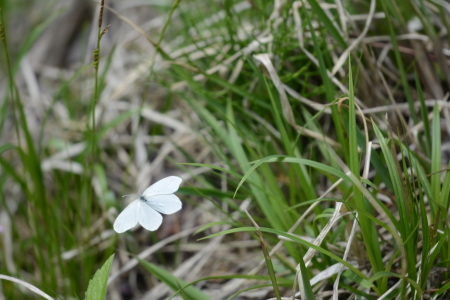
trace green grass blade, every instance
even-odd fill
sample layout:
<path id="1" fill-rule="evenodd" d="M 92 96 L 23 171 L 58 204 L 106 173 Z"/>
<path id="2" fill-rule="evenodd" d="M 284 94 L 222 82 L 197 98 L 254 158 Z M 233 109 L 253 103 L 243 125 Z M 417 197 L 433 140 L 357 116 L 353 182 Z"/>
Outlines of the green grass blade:
<path id="1" fill-rule="evenodd" d="M 134 115 L 135 115 L 139 113 L 139 109 L 135 109 L 133 110 L 127 111 L 119 115 L 109 122 L 96 132 L 96 141 L 98 141 L 102 139 L 108 132 L 119 124 L 130 118 Z"/>
<path id="2" fill-rule="evenodd" d="M 330 33 L 337 42 L 340 47 L 344 49 L 348 47 L 344 39 L 341 34 L 319 4 L 316 0 L 308 0 L 308 2 L 311 6 L 312 12 L 316 14 L 321 22 L 324 24 L 325 28 L 326 31 Z"/>
<path id="3" fill-rule="evenodd" d="M 319 62 L 319 69 L 321 77 L 325 91 L 328 103 L 333 103 L 335 96 L 335 90 L 328 75 L 328 70 L 327 70 L 323 52 L 320 47 L 321 43 L 317 38 L 315 32 L 311 19 L 308 14 L 308 11 L 304 7 L 305 14 L 305 18 L 311 33 L 311 37 L 313 42 L 316 55 Z M 342 153 L 348 162 L 349 159 L 348 156 L 347 142 L 342 128 L 345 121 L 339 113 L 336 105 L 331 105 L 332 116 L 334 127 L 338 140 L 341 145 L 342 149 Z M 315 0 L 309 0 L 309 1 L 313 8 L 320 17 L 323 12 L 322 10 Z M 320 18 L 323 21 L 328 19 L 327 15 Z M 334 30 L 329 25 L 329 30 Z M 339 35 L 335 33 L 334 36 Z M 344 42 L 344 49 L 346 46 Z"/>
<path id="4" fill-rule="evenodd" d="M 273 286 L 270 284 L 260 284 L 262 285 L 258 285 L 252 286 L 248 288 L 243 289 L 233 294 L 226 299 L 227 300 L 231 300 L 236 299 L 237 296 L 245 292 L 249 291 L 263 288 Z"/>
<path id="5" fill-rule="evenodd" d="M 210 276 L 199 279 L 192 282 L 186 285 L 184 288 L 191 286 L 195 284 L 203 281 L 214 280 L 220 280 L 241 279 L 245 279 L 262 281 L 270 281 L 270 277 L 266 275 L 253 275 L 239 274 L 236 274 L 232 275 L 226 275 Z M 277 284 L 280 286 L 287 287 L 292 286 L 293 283 L 292 280 L 287 279 L 279 277 L 277 279 Z M 167 300 L 171 300 L 181 292 L 177 291 L 174 295 L 173 295 Z M 269 284 L 266 284 L 263 286 L 267 286 L 269 287 L 273 285 Z M 239 294 L 243 292 L 243 289 L 242 291 L 236 293 Z M 228 299 L 232 299 L 231 295 Z"/>
<path id="6" fill-rule="evenodd" d="M 261 227 L 260 230 L 263 232 L 271 233 L 276 235 L 280 235 L 292 240 L 304 246 L 312 248 L 325 255 L 343 264 L 357 275 L 363 279 L 368 280 L 368 277 L 366 276 L 356 268 L 354 266 L 343 260 L 338 256 L 332 253 L 331 252 L 313 244 L 295 235 L 285 232 L 270 228 L 265 228 Z M 256 232 L 256 228 L 252 227 L 243 227 L 241 228 L 236 228 L 224 231 L 214 234 L 207 236 L 198 240 L 202 240 L 224 235 L 239 232 Z"/>
<path id="7" fill-rule="evenodd" d="M 392 19 L 397 20 L 402 20 L 401 16 L 398 16 L 397 12 L 399 11 L 397 5 L 395 1 L 385 0 L 381 0 L 381 6 L 386 15 L 386 23 L 388 27 L 390 38 L 391 43 L 392 41 L 392 46 L 394 53 L 396 63 L 399 70 L 401 82 L 409 107 L 409 112 L 416 125 L 418 123 L 418 119 L 417 115 L 415 111 L 413 100 L 410 87 L 407 79 L 407 75 L 399 48 L 396 34 L 394 28 Z"/>
<path id="8" fill-rule="evenodd" d="M 314 161 L 301 158 L 289 157 L 282 155 L 272 155 L 256 161 L 250 162 L 253 166 L 246 172 L 239 183 L 238 187 L 235 189 L 235 195 L 239 189 L 242 185 L 255 169 L 256 169 L 260 166 L 265 163 L 276 162 L 282 162 L 295 163 L 307 165 L 320 170 L 324 172 L 324 173 L 328 173 L 334 175 L 339 178 L 350 181 L 347 175 L 341 171 L 329 166 Z"/>
<path id="9" fill-rule="evenodd" d="M 11 149 L 15 148 L 15 146 L 11 144 L 7 144 L 0 146 L 0 155 L 5 152 Z"/>
<path id="10" fill-rule="evenodd" d="M 404 184 L 399 173 L 395 159 L 388 145 L 388 141 L 384 137 L 381 132 L 375 124 L 373 124 L 375 133 L 378 139 L 392 181 L 396 198 L 396 202 L 395 202 L 399 212 L 399 226 L 398 230 L 401 234 L 401 235 L 404 244 L 397 247 L 403 247 L 406 253 L 404 259 L 409 262 L 404 261 L 403 268 L 407 268 L 410 278 L 414 278 L 417 271 L 415 267 L 416 261 L 415 253 L 417 249 L 416 245 L 414 245 L 414 240 L 406 241 L 409 235 L 416 230 L 413 228 L 418 224 L 410 223 L 413 208 L 410 199 L 406 194 Z"/>
<path id="11" fill-rule="evenodd" d="M 360 157 L 359 155 L 357 138 L 356 107 L 354 95 L 353 78 L 350 57 L 349 60 L 349 103 L 348 122 L 349 158 L 349 166 L 352 173 L 353 173 L 357 180 L 361 180 L 360 173 Z M 378 234 L 373 222 L 372 222 L 363 215 L 359 215 L 359 222 L 365 243 L 365 247 L 373 270 L 376 273 L 383 270 L 382 256 L 378 239 Z M 353 199 L 351 199 L 360 210 L 367 210 L 370 214 L 373 210 L 364 198 L 361 190 L 357 186 L 353 185 Z M 387 289 L 386 283 L 379 281 L 378 284 L 381 292 L 384 293 Z"/>
<path id="12" fill-rule="evenodd" d="M 221 167 L 209 164 L 193 163 L 180 163 L 183 165 L 196 166 L 201 167 L 205 167 L 213 169 L 213 170 L 217 170 L 222 172 L 227 173 L 237 178 L 241 178 L 242 176 L 238 173 L 231 170 L 226 169 Z"/>
<path id="13" fill-rule="evenodd" d="M 174 291 L 179 291 L 179 287 L 180 285 L 184 292 L 188 297 L 188 299 L 209 300 L 210 297 L 194 287 L 189 285 L 184 281 L 176 277 L 169 272 L 164 269 L 144 260 L 139 259 L 139 261 L 144 268 L 149 272 L 156 276 L 160 280 L 168 286 Z"/>
<path id="14" fill-rule="evenodd" d="M 448 210 L 450 206 L 450 172 L 447 171 L 445 175 L 440 196 L 441 202 L 443 206 L 443 211 L 448 211 Z M 447 167 L 448 168 L 450 168 L 450 161 Z"/>
<path id="15" fill-rule="evenodd" d="M 441 151 L 442 153 L 441 144 L 441 122 L 439 109 L 437 105 L 435 105 L 433 110 L 432 129 L 432 144 L 431 169 L 431 173 L 434 175 L 431 175 L 431 186 L 434 199 L 436 199 L 440 205 L 444 204 L 440 198 L 441 182 L 441 173 L 439 172 L 441 169 Z"/>
<path id="16" fill-rule="evenodd" d="M 420 81 L 417 73 L 414 74 L 415 78 L 416 88 L 418 95 L 418 96 L 420 103 L 420 108 L 421 118 L 423 122 L 424 126 L 423 135 L 421 140 L 422 144 L 422 147 L 427 156 L 431 156 L 431 150 L 430 146 L 432 143 L 430 124 L 428 117 L 428 110 L 425 104 L 425 100 Z"/>
<path id="17" fill-rule="evenodd" d="M 293 146 L 292 148 L 292 139 L 289 135 L 284 125 L 281 116 L 283 115 L 278 111 L 278 106 L 272 94 L 269 86 L 265 77 L 263 77 L 265 85 L 267 89 L 272 105 L 273 112 L 275 123 L 281 135 L 281 139 L 286 150 L 287 155 L 291 156 L 295 156 L 295 151 Z M 313 199 L 317 197 L 314 189 L 310 188 L 312 184 L 306 169 L 299 166 L 295 166 L 293 170 L 294 174 L 293 179 L 298 180 L 299 184 L 303 187 L 301 194 L 305 195 L 307 199 Z M 288 109 L 290 112 L 292 109 L 288 104 L 287 107 L 282 107 L 282 110 Z M 280 98 L 279 101 L 282 102 Z M 289 120 L 284 120 L 287 122 Z M 293 116 L 291 112 L 292 118 Z M 283 104 L 280 105 L 283 106 Z"/>
<path id="18" fill-rule="evenodd" d="M 316 299 L 313 292 L 306 266 L 302 258 L 299 262 L 300 270 L 299 274 L 300 272 L 301 288 L 300 290 L 302 297 L 300 298 L 308 300 L 312 300 Z"/>

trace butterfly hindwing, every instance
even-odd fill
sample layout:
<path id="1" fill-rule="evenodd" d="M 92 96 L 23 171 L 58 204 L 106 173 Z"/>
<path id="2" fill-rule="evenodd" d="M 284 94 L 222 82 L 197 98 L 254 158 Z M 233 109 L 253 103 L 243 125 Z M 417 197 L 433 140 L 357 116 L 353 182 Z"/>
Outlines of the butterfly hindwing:
<path id="1" fill-rule="evenodd" d="M 158 211 L 158 212 L 169 215 L 174 213 L 178 211 L 182 208 L 182 203 L 179 198 L 175 195 L 174 194 L 170 194 L 168 195 L 157 195 L 150 197 L 146 198 L 151 207 Z"/>
<path id="2" fill-rule="evenodd" d="M 154 231 L 159 228 L 162 222 L 162 215 L 155 210 L 146 203 L 145 202 L 141 202 L 138 219 L 140 224 L 146 229 L 150 231 Z"/>
<path id="3" fill-rule="evenodd" d="M 130 203 L 119 215 L 116 219 L 114 223 L 114 230 L 119 233 L 125 232 L 126 231 L 134 227 L 138 222 L 138 213 L 141 200 L 137 199 Z"/>

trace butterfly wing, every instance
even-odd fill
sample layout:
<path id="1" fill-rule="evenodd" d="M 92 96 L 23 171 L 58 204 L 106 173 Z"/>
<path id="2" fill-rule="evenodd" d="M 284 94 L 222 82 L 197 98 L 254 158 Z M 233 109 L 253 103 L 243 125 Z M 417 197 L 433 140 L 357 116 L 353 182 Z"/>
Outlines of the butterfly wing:
<path id="1" fill-rule="evenodd" d="M 114 223 L 114 229 L 117 233 L 121 233 L 126 231 L 134 227 L 138 222 L 138 215 L 140 203 L 141 201 L 138 199 L 130 203 L 119 215 L 116 219 Z"/>
<path id="2" fill-rule="evenodd" d="M 181 184 L 182 180 L 180 177 L 174 176 L 170 176 L 165 178 L 158 181 L 146 189 L 143 194 L 146 198 L 151 196 L 165 194 L 163 195 L 172 194 L 178 190 L 180 184 Z"/>
<path id="3" fill-rule="evenodd" d="M 150 197 L 146 197 L 147 200 L 149 205 L 154 209 L 161 213 L 166 214 L 172 214 L 178 211 L 182 208 L 182 203 L 179 198 L 175 195 L 174 194 L 171 194 L 167 195 L 157 195 Z"/>
<path id="4" fill-rule="evenodd" d="M 154 231 L 159 228 L 162 222 L 162 215 L 152 208 L 149 204 L 142 202 L 139 211 L 139 223 L 146 229 L 150 231 Z"/>

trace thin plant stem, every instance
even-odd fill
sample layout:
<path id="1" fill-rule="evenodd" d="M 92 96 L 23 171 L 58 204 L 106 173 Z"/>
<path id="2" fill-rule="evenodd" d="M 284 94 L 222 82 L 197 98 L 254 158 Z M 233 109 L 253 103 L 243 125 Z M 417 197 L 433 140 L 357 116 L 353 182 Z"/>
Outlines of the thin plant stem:
<path id="1" fill-rule="evenodd" d="M 94 98 L 93 98 L 91 111 L 92 115 L 92 150 L 93 158 L 95 158 L 96 144 L 96 128 L 95 109 L 99 96 L 99 85 L 98 72 L 99 66 L 100 44 L 101 38 L 103 34 L 102 31 L 102 26 L 104 6 L 104 0 L 102 0 L 100 6 L 100 11 L 99 16 L 97 40 L 96 49 L 94 50 L 93 57 L 94 62 L 93 63 L 95 70 L 94 81 L 95 79 L 94 88 Z"/>
<path id="2" fill-rule="evenodd" d="M 13 108 L 12 110 L 13 112 L 12 116 L 14 120 L 14 124 L 18 124 L 15 112 L 16 111 L 15 106 L 14 96 L 15 92 L 15 87 L 13 79 L 14 77 L 12 71 L 10 60 L 9 53 L 7 45 L 6 35 L 4 23 L 4 19 L 2 7 L 0 7 L 0 38 L 2 42 L 5 52 L 5 59 L 6 61 L 8 74 L 9 82 L 8 86 L 10 91 L 10 97 Z M 16 135 L 18 142 L 20 148 L 20 140 L 21 142 L 19 127 L 17 126 L 13 126 L 15 127 Z"/>
<path id="3" fill-rule="evenodd" d="M 102 36 L 108 31 L 109 25 L 102 30 L 102 26 L 104 9 L 104 0 L 102 0 L 100 4 L 100 9 L 98 22 L 97 35 L 97 40 L 96 47 L 93 53 L 93 65 L 95 70 L 94 77 L 94 93 L 90 111 L 91 115 L 91 129 L 89 130 L 91 141 L 91 155 L 90 159 L 86 160 L 86 169 L 88 173 L 87 178 L 88 180 L 92 179 L 94 172 L 94 168 L 97 161 L 97 147 L 96 120 L 95 113 L 96 105 L 99 99 L 100 94 L 99 79 L 99 73 L 98 75 L 100 60 L 100 44 Z M 86 216 L 89 223 L 90 218 L 90 214 L 91 200 L 95 198 L 95 193 L 92 188 L 89 197 L 88 195 L 87 212 Z"/>

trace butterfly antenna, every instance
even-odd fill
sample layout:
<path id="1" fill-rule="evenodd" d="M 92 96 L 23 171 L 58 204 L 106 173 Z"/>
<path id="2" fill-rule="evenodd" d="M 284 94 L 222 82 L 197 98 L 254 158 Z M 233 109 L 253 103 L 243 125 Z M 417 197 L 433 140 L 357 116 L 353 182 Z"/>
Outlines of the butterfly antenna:
<path id="1" fill-rule="evenodd" d="M 136 194 L 127 194 L 129 195 L 124 195 L 121 197 L 134 196 L 140 196 Z"/>

